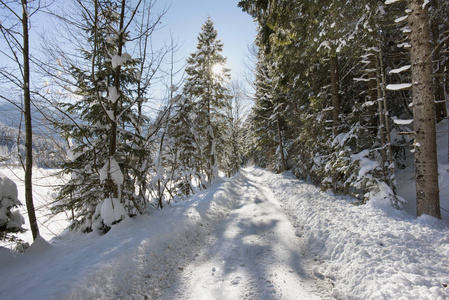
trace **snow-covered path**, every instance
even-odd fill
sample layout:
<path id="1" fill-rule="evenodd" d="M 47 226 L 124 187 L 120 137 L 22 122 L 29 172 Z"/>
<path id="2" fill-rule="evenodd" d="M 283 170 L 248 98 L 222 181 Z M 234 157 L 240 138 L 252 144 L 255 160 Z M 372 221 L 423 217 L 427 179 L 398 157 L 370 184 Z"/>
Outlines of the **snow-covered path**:
<path id="1" fill-rule="evenodd" d="M 437 300 L 449 299 L 449 223 L 428 216 L 414 217 L 392 208 L 388 200 L 381 197 L 361 206 L 351 204 L 351 200 L 326 193 L 311 185 L 296 179 L 291 173 L 275 174 L 256 168 L 246 168 L 231 179 L 218 179 L 211 187 L 169 207 L 118 223 L 104 236 L 94 232 L 87 234 L 66 231 L 49 242 L 38 240 L 23 255 L 0 247 L 0 299 L 148 299 L 318 299 L 420 299 Z"/>
<path id="2" fill-rule="evenodd" d="M 153 211 L 150 215 L 127 219 L 114 226 L 106 235 L 100 236 L 96 233 L 82 234 L 67 231 L 52 240 L 49 244 L 42 240 L 32 245 L 25 254 L 11 253 L 4 249 L 0 252 L 0 299 L 309 299 L 320 299 L 314 294 L 319 292 L 303 267 L 301 252 L 305 245 L 301 244 L 303 240 L 295 235 L 295 230 L 269 188 L 263 186 L 266 179 L 255 175 L 254 169 L 247 169 L 229 179 L 219 179 L 208 189 L 162 210 Z"/>
<path id="3" fill-rule="evenodd" d="M 196 256 L 194 261 L 184 267 L 177 283 L 165 292 L 162 298 L 167 299 L 320 299 L 313 294 L 314 284 L 308 277 L 302 265 L 301 251 L 302 247 L 301 240 L 295 234 L 295 230 L 270 189 L 264 186 L 260 178 L 242 170 L 240 175 L 229 182 L 226 196 L 233 206 L 226 219 L 218 224 L 205 241 L 205 246 Z"/>

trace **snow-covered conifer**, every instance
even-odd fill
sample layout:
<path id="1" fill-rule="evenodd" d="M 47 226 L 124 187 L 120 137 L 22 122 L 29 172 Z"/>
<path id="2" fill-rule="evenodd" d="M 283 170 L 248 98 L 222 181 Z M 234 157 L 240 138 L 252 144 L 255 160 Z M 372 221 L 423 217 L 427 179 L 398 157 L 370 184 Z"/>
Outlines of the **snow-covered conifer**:
<path id="1" fill-rule="evenodd" d="M 135 183 L 140 184 L 146 175 L 141 175 L 142 166 L 134 165 L 148 160 L 149 155 L 146 138 L 142 129 L 146 127 L 147 118 L 143 117 L 139 108 L 144 98 L 139 87 L 140 76 L 136 76 L 136 70 L 139 66 L 139 60 L 126 53 L 126 42 L 131 39 L 128 25 L 133 21 L 134 13 L 127 10 L 127 0 L 113 1 L 94 1 L 91 7 L 85 10 L 83 27 L 88 48 L 81 51 L 85 62 L 81 65 L 71 64 L 70 74 L 75 81 L 75 100 L 59 104 L 69 114 L 78 116 L 79 122 L 70 121 L 57 124 L 70 144 L 69 159 L 63 166 L 65 172 L 71 174 L 72 178 L 61 190 L 59 198 L 60 202 L 53 208 L 56 212 L 67 209 L 72 212 L 73 225 L 84 231 L 96 229 L 106 231 L 113 223 L 122 220 L 124 210 L 129 216 L 144 212 L 144 197 L 136 194 Z M 112 206 L 116 217 L 111 222 L 111 216 L 106 214 L 111 212 L 107 205 Z"/>
<path id="2" fill-rule="evenodd" d="M 186 68 L 187 77 L 184 89 L 184 94 L 192 103 L 194 114 L 194 122 L 195 126 L 194 130 L 198 144 L 197 150 L 202 153 L 201 157 L 200 168 L 207 176 L 208 183 L 210 182 L 217 176 L 219 163 L 222 157 L 223 149 L 223 141 L 222 137 L 225 123 L 225 118 L 224 109 L 229 105 L 230 95 L 226 84 L 230 77 L 229 70 L 225 67 L 226 59 L 222 54 L 223 48 L 223 43 L 217 37 L 217 32 L 214 27 L 214 21 L 209 17 L 201 29 L 198 38 L 197 50 L 191 54 L 187 61 L 188 64 Z"/>

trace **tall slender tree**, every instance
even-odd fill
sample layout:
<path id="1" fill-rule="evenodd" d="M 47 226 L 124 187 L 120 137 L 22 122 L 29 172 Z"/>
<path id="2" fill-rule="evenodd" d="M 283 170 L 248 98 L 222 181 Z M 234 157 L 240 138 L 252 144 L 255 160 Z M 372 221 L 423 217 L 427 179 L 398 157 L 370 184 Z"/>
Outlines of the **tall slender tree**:
<path id="1" fill-rule="evenodd" d="M 408 0 L 408 8 L 410 12 L 408 16 L 408 23 L 411 31 L 410 36 L 410 47 L 412 79 L 413 102 L 414 118 L 415 143 L 414 142 L 415 154 L 416 193 L 417 203 L 417 215 L 427 214 L 441 219 L 439 198 L 438 173 L 436 142 L 435 109 L 432 76 L 432 63 L 428 11 L 428 5 L 422 0 Z"/>
<path id="2" fill-rule="evenodd" d="M 223 47 L 223 43 L 217 37 L 217 32 L 214 27 L 214 23 L 209 16 L 201 29 L 198 38 L 197 51 L 191 54 L 187 61 L 186 73 L 187 73 L 186 83 L 184 87 L 184 93 L 194 105 L 194 109 L 196 116 L 195 122 L 197 135 L 200 142 L 200 150 L 204 154 L 205 160 L 201 165 L 209 183 L 218 175 L 218 168 L 223 146 L 221 141 L 223 126 L 225 122 L 224 108 L 229 105 L 229 101 L 231 97 L 226 84 L 230 77 L 229 69 L 225 68 L 226 58 L 222 55 Z"/>
<path id="3" fill-rule="evenodd" d="M 33 240 L 39 236 L 39 231 L 35 211 L 33 200 L 32 174 L 33 162 L 33 134 L 31 110 L 31 99 L 30 58 L 29 35 L 29 22 L 30 16 L 37 10 L 32 11 L 32 8 L 27 5 L 32 1 L 21 0 L 19 5 L 0 0 L 1 8 L 6 10 L 10 13 L 10 17 L 16 19 L 13 21 L 3 22 L 12 24 L 10 28 L 5 27 L 4 23 L 0 23 L 0 29 L 11 53 L 12 54 L 5 56 L 13 60 L 20 72 L 20 76 L 16 76 L 12 73 L 2 71 L 1 74 L 6 77 L 7 81 L 20 87 L 23 97 L 23 107 L 19 106 L 22 110 L 25 122 L 25 163 L 22 162 L 25 173 L 25 199 Z M 17 20 L 21 25 L 21 31 L 17 31 L 14 27 Z M 1 95 L 2 98 L 10 102 L 14 102 L 10 98 Z M 23 59 L 19 59 L 21 53 Z"/>
<path id="4" fill-rule="evenodd" d="M 32 149 L 33 145 L 32 138 L 33 135 L 32 130 L 31 103 L 30 84 L 30 64 L 29 41 L 29 36 L 28 29 L 29 23 L 28 0 L 21 0 L 22 6 L 22 15 L 23 45 L 23 81 L 24 103 L 25 126 L 26 130 L 26 142 L 25 146 L 26 150 L 25 175 L 25 200 L 27 208 L 30 225 L 32 231 L 33 239 L 36 239 L 39 233 L 33 200 L 32 189 L 32 170 L 33 164 Z"/>

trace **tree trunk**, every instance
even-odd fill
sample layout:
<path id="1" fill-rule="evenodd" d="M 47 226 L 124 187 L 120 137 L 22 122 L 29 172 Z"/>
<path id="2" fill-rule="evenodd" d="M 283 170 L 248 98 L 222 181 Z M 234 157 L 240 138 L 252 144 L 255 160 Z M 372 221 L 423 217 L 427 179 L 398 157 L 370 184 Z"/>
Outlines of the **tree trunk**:
<path id="1" fill-rule="evenodd" d="M 332 95 L 333 117 L 333 132 L 334 136 L 338 135 L 340 122 L 339 120 L 340 110 L 339 86 L 338 60 L 337 55 L 334 55 L 330 57 L 330 63 L 331 83 Z"/>
<path id="2" fill-rule="evenodd" d="M 378 128 L 379 133 L 381 148 L 380 152 L 381 154 L 381 159 L 382 165 L 381 167 L 383 176 L 385 181 L 388 182 L 389 174 L 387 167 L 387 159 L 386 148 L 387 144 L 386 139 L 385 115 L 385 110 L 384 110 L 382 98 L 381 83 L 379 78 L 380 76 L 379 68 L 381 68 L 377 62 L 377 83 L 376 81 L 377 89 L 377 95 L 379 100 L 378 103 L 379 125 L 379 130 Z"/>
<path id="3" fill-rule="evenodd" d="M 27 0 L 22 0 L 23 13 L 22 14 L 23 40 L 23 78 L 24 106 L 26 137 L 25 150 L 26 148 L 25 177 L 25 198 L 28 214 L 32 235 L 34 240 L 39 236 L 39 232 L 34 208 L 32 192 L 32 168 L 33 164 L 32 151 L 32 128 L 31 107 L 30 84 L 29 48 L 28 19 L 27 4 Z"/>
<path id="4" fill-rule="evenodd" d="M 411 12 L 408 18 L 409 27 L 411 28 L 410 40 L 411 44 L 411 68 L 413 88 L 415 147 L 415 164 L 417 215 L 427 214 L 441 219 L 439 199 L 436 141 L 435 109 L 432 76 L 431 49 L 429 40 L 428 15 L 427 8 L 423 8 L 423 0 L 408 0 L 408 7 Z"/>
<path id="5" fill-rule="evenodd" d="M 119 113 L 118 110 L 118 104 L 120 99 L 119 99 L 113 103 L 113 110 L 114 120 L 111 120 L 111 135 L 109 149 L 109 154 L 111 157 L 115 155 L 116 151 L 117 137 L 117 121 L 118 123 L 117 117 Z M 117 55 L 121 56 L 123 51 L 124 39 L 124 31 L 123 33 L 124 26 L 124 22 L 125 8 L 126 0 L 122 0 L 120 17 L 119 34 L 117 51 Z M 120 83 L 121 67 L 120 65 L 116 67 L 114 77 L 114 86 L 119 94 L 120 92 Z"/>
<path id="6" fill-rule="evenodd" d="M 282 138 L 280 124 L 279 113 L 277 116 L 277 125 L 278 133 L 279 145 L 281 160 L 281 169 L 278 171 L 283 172 L 286 170 L 286 166 L 284 154 L 284 150 Z"/>
<path id="7" fill-rule="evenodd" d="M 376 71 L 370 71 L 373 70 L 377 70 L 376 65 L 375 56 L 371 58 L 371 62 L 368 66 L 369 72 L 367 72 L 369 77 L 368 85 L 369 93 L 369 99 L 370 103 L 367 108 L 367 114 L 369 118 L 368 123 L 368 129 L 372 136 L 376 137 L 378 132 L 378 120 L 376 116 L 376 108 L 377 108 L 375 104 L 379 98 L 378 91 L 378 82 L 377 78 Z"/>
<path id="8" fill-rule="evenodd" d="M 110 129 L 109 152 L 109 157 L 111 158 L 115 156 L 117 147 L 117 143 L 119 107 L 120 97 L 112 105 L 113 116 L 113 120 L 110 120 L 111 129 Z M 126 0 L 122 0 L 121 5 L 120 19 L 119 30 L 119 34 L 117 51 L 117 55 L 121 56 L 123 51 L 124 39 L 124 26 L 125 8 Z M 122 197 L 119 194 L 119 190 L 116 183 L 114 183 L 111 177 L 110 170 L 108 170 L 108 176 L 106 185 L 107 193 L 109 193 L 109 196 L 115 198 Z M 120 94 L 120 84 L 121 67 L 120 65 L 115 68 L 114 81 L 114 86 L 118 94 Z"/>
<path id="9" fill-rule="evenodd" d="M 210 91 L 210 86 L 208 86 L 208 90 L 207 111 L 207 148 L 208 162 L 207 171 L 209 184 L 211 184 L 215 174 L 214 175 L 215 159 L 215 152 L 213 148 L 214 139 L 213 132 L 211 116 L 211 100 L 213 96 L 211 92 Z"/>
<path id="10" fill-rule="evenodd" d="M 386 88 L 384 68 L 383 61 L 383 55 L 380 49 L 378 55 L 378 68 L 380 77 L 381 87 L 381 97 L 383 104 L 382 106 L 383 110 L 381 113 L 381 117 L 384 119 L 383 123 L 385 127 L 386 146 L 388 161 L 388 180 L 387 182 L 392 190 L 394 195 L 394 199 L 392 199 L 392 205 L 398 208 L 399 206 L 396 195 L 397 195 L 396 180 L 396 172 L 392 149 L 391 132 L 389 122 L 389 114 L 386 95 Z M 381 47 L 379 44 L 379 50 Z"/>
<path id="11" fill-rule="evenodd" d="M 433 42 L 434 78 L 435 99 L 436 119 L 437 123 L 443 120 L 447 116 L 446 105 L 443 101 L 445 99 L 443 83 L 443 67 L 441 63 L 441 59 L 440 55 L 441 51 L 441 45 L 439 45 L 439 34 L 440 36 L 439 23 L 434 18 L 431 23 L 431 27 Z"/>

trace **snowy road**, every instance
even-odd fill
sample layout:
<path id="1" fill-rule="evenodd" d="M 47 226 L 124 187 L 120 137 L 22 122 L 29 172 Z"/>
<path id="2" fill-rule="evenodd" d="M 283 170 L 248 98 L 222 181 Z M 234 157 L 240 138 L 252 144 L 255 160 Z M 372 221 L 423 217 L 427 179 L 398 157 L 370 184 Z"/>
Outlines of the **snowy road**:
<path id="1" fill-rule="evenodd" d="M 340 199 L 304 182 L 298 181 L 291 173 L 275 174 L 256 168 L 246 168 L 230 179 L 219 179 L 209 188 L 161 210 L 154 210 L 150 214 L 124 220 L 116 225 L 104 236 L 94 232 L 87 234 L 66 231 L 48 243 L 40 239 L 22 255 L 0 247 L 0 299 L 64 299 L 68 300 L 89 299 L 166 299 L 170 300 L 187 299 L 328 299 L 448 299 L 449 229 L 447 222 L 424 216 L 417 218 L 392 208 L 388 199 L 378 198 L 363 206 L 352 205 L 350 200 Z"/>
<path id="2" fill-rule="evenodd" d="M 190 263 L 183 267 L 177 283 L 163 293 L 163 299 L 320 299 L 313 292 L 316 288 L 303 269 L 301 253 L 302 246 L 300 238 L 295 235 L 295 230 L 269 188 L 263 186 L 261 179 L 243 170 L 240 175 L 227 182 L 226 198 L 234 204 L 227 217 L 224 221 L 220 222 L 205 240 L 205 246 Z"/>

